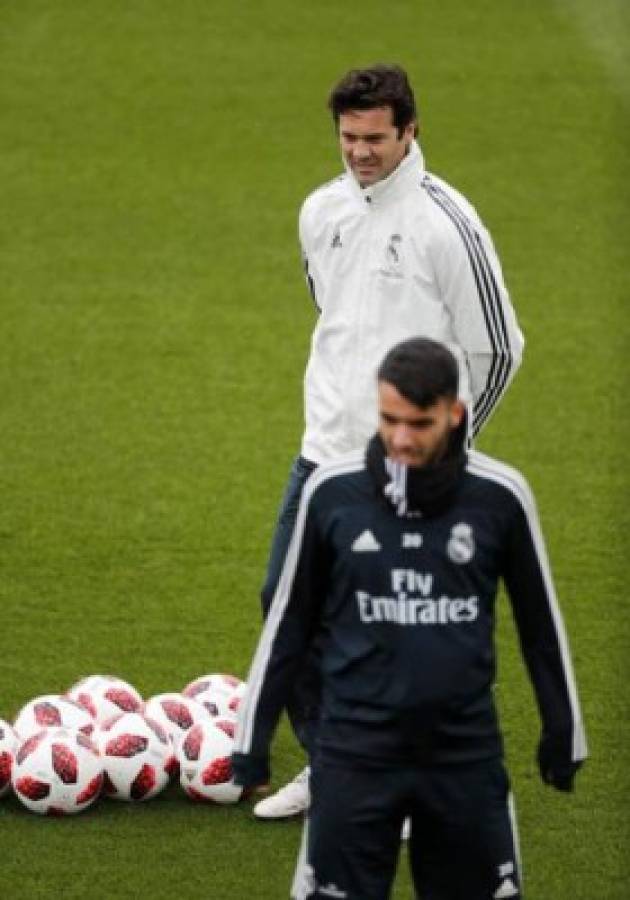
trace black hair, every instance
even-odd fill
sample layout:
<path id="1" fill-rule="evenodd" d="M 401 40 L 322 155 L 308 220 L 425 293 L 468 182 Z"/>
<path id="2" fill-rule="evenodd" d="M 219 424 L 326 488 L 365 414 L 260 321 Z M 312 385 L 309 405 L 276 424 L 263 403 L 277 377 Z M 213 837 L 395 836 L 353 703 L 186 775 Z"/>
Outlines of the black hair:
<path id="1" fill-rule="evenodd" d="M 397 127 L 399 139 L 402 135 L 404 128 L 417 119 L 415 99 L 405 71 L 398 65 L 377 64 L 368 68 L 350 70 L 333 89 L 327 101 L 337 127 L 340 115 L 351 110 L 362 110 L 383 107 L 391 107 L 393 124 Z"/>
<path id="2" fill-rule="evenodd" d="M 440 398 L 457 399 L 459 376 L 458 364 L 454 355 L 444 344 L 425 337 L 418 337 L 406 340 L 394 346 L 387 354 L 380 365 L 377 374 L 378 380 L 391 384 L 406 399 L 418 407 L 425 408 L 433 406 Z"/>

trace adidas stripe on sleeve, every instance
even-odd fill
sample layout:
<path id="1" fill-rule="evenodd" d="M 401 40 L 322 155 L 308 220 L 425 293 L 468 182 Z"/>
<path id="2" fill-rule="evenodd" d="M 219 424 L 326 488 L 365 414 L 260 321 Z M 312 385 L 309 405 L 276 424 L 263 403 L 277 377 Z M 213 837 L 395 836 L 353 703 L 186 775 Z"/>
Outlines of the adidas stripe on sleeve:
<path id="1" fill-rule="evenodd" d="M 467 202 L 452 189 L 428 173 L 421 184 L 434 205 L 451 225 L 451 240 L 438 250 L 436 257 L 437 272 L 445 303 L 451 312 L 454 336 L 465 353 L 470 373 L 473 402 L 473 434 L 477 434 L 487 421 L 507 388 L 520 363 L 524 344 L 502 275 L 500 264 L 489 235 Z"/>
<path id="2" fill-rule="evenodd" d="M 260 784 L 267 780 L 269 747 L 280 716 L 286 704 L 297 671 L 312 637 L 325 587 L 321 580 L 327 573 L 321 562 L 322 550 L 317 526 L 310 507 L 313 494 L 321 483 L 332 476 L 361 468 L 362 460 L 353 460 L 317 468 L 307 481 L 301 499 L 295 526 L 279 582 L 247 677 L 248 689 L 246 697 L 240 709 L 233 757 L 237 781 L 244 784 Z"/>
<path id="3" fill-rule="evenodd" d="M 567 758 L 575 763 L 587 757 L 587 745 L 567 636 L 556 593 L 544 540 L 533 496 L 526 482 L 516 470 L 478 452 L 469 454 L 468 472 L 501 485 L 515 497 L 523 514 L 514 525 L 513 536 L 507 551 L 504 579 L 512 606 L 524 658 L 531 678 L 544 727 L 547 732 L 565 738 Z"/>

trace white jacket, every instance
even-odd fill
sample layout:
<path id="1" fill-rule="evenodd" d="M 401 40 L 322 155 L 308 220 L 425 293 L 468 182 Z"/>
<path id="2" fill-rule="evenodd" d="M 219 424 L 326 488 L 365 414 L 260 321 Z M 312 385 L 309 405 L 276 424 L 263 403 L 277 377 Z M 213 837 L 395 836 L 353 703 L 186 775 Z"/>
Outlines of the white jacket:
<path id="1" fill-rule="evenodd" d="M 414 141 L 407 156 L 388 178 L 362 189 L 350 171 L 310 194 L 300 212 L 299 231 L 308 283 L 321 314 L 313 334 L 304 383 L 305 421 L 302 455 L 317 464 L 364 447 L 378 426 L 375 373 L 386 352 L 397 342 L 413 336 L 425 336 L 448 343 L 460 361 L 460 395 L 471 405 L 475 435 L 488 419 L 520 363 L 524 341 L 517 324 L 491 238 L 474 209 L 464 197 L 440 179 L 426 172 L 419 147 Z"/>

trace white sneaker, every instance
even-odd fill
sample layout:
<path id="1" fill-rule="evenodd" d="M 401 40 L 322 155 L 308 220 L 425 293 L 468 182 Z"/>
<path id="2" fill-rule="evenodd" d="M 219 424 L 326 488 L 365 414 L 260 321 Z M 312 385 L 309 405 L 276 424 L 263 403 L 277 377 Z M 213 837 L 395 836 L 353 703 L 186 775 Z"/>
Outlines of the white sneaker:
<path id="1" fill-rule="evenodd" d="M 253 808 L 253 812 L 256 817 L 262 819 L 281 819 L 288 818 L 303 814 L 308 808 L 310 804 L 310 793 L 309 784 L 310 768 L 306 766 L 294 779 L 271 796 L 259 801 Z"/>

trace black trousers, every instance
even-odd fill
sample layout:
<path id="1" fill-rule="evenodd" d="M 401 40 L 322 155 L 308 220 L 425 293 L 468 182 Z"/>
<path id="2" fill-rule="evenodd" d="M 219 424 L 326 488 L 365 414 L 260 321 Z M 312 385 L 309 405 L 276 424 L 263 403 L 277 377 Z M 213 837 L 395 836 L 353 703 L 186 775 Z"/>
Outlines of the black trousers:
<path id="1" fill-rule="evenodd" d="M 317 466 L 299 455 L 293 463 L 278 515 L 271 547 L 265 581 L 261 594 L 263 617 L 267 617 L 282 570 L 295 525 L 302 491 L 309 476 Z M 320 658 L 318 647 L 314 646 L 303 662 L 300 674 L 287 705 L 287 713 L 295 734 L 305 751 L 310 754 L 313 750 L 319 711 L 321 691 Z"/>
<path id="2" fill-rule="evenodd" d="M 408 847 L 413 882 L 417 897 L 423 900 L 517 900 L 521 898 L 517 843 L 508 777 L 501 761 L 494 759 L 471 764 L 425 767 L 359 768 L 313 760 L 311 779 L 312 803 L 304 828 L 303 843 L 292 893 L 294 899 L 334 897 L 343 900 L 388 900 L 394 880 L 401 842 L 401 827 L 405 817 L 411 816 L 411 837 Z"/>

